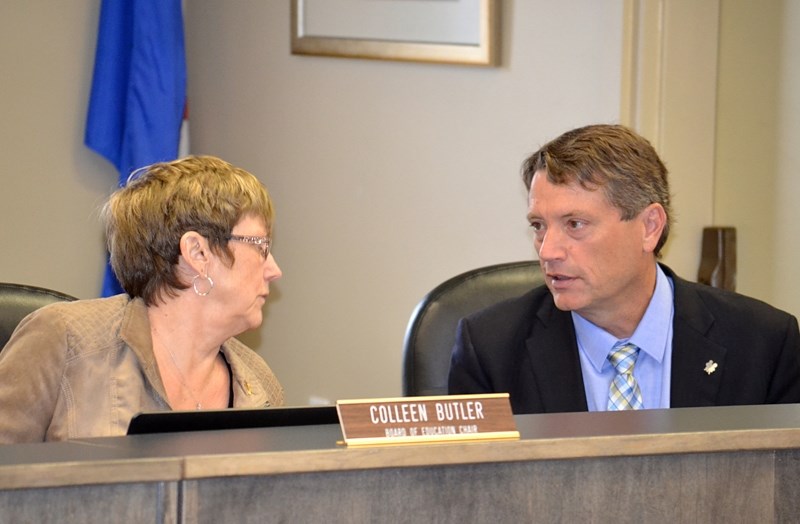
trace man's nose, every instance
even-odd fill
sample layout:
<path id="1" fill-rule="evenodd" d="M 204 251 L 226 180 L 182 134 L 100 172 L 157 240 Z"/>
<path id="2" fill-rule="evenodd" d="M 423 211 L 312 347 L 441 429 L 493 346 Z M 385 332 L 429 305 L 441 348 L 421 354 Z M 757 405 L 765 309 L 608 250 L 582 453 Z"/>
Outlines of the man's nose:
<path id="1" fill-rule="evenodd" d="M 548 229 L 542 237 L 540 242 L 537 243 L 538 247 L 537 252 L 541 260 L 545 261 L 562 259 L 564 255 L 563 239 L 563 235 L 560 234 L 557 229 Z"/>

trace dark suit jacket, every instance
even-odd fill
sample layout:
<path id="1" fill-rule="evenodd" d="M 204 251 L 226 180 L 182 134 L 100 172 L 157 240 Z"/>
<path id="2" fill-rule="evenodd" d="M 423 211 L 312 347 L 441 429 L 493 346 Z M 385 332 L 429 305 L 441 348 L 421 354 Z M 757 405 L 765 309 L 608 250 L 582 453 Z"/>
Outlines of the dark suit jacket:
<path id="1" fill-rule="evenodd" d="M 669 268 L 661 266 L 674 283 L 674 310 L 671 391 L 671 407 L 680 407 L 788 403 L 800 403 L 800 335 L 796 318 L 755 299 L 680 279 Z M 558 310 L 548 289 L 541 286 L 522 296 L 487 308 L 460 321 L 449 376 L 449 392 L 453 394 L 509 392 L 514 413 L 574 412 L 588 410 L 576 338 L 570 313 Z M 719 364 L 714 373 L 708 374 L 705 369 L 708 360 Z"/>

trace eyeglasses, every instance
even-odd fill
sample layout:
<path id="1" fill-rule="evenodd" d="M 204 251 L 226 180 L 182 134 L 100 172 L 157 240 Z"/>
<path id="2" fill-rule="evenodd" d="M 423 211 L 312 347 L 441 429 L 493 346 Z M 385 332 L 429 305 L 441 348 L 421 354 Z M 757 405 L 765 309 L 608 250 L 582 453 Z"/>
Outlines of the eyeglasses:
<path id="1" fill-rule="evenodd" d="M 235 241 L 253 245 L 257 247 L 264 261 L 266 261 L 269 255 L 271 247 L 271 238 L 267 236 L 262 237 L 256 236 L 252 236 L 230 235 L 228 239 L 231 241 Z"/>

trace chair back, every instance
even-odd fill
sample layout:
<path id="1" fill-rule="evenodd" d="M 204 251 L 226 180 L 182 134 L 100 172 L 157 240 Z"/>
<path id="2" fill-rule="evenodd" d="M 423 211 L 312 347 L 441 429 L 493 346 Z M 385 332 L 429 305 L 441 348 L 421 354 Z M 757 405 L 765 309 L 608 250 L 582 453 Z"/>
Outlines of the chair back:
<path id="1" fill-rule="evenodd" d="M 22 319 L 30 313 L 39 308 L 54 302 L 76 300 L 76 298 L 57 291 L 33 286 L 9 283 L 0 283 L 0 351 L 5 346 L 14 330 Z"/>
<path id="2" fill-rule="evenodd" d="M 468 271 L 452 278 L 439 285 L 426 295 L 417 306 L 411 316 L 404 339 L 403 371 L 403 395 L 408 396 L 447 395 L 450 358 L 455 342 L 456 327 L 461 318 L 498 302 L 521 295 L 545 282 L 538 261 L 521 261 L 493 265 Z"/>

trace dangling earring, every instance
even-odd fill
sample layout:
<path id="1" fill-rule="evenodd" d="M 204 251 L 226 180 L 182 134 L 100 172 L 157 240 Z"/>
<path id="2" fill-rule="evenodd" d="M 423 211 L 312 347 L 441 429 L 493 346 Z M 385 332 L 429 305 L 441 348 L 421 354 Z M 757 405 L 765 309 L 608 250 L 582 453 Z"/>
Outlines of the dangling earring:
<path id="1" fill-rule="evenodd" d="M 214 287 L 214 283 L 210 276 L 205 276 L 198 274 L 193 278 L 192 283 L 192 287 L 195 293 L 199 296 L 203 297 L 208 295 Z M 200 291 L 198 288 L 198 279 L 203 278 L 207 281 L 206 285 L 208 289 L 204 291 Z"/>

